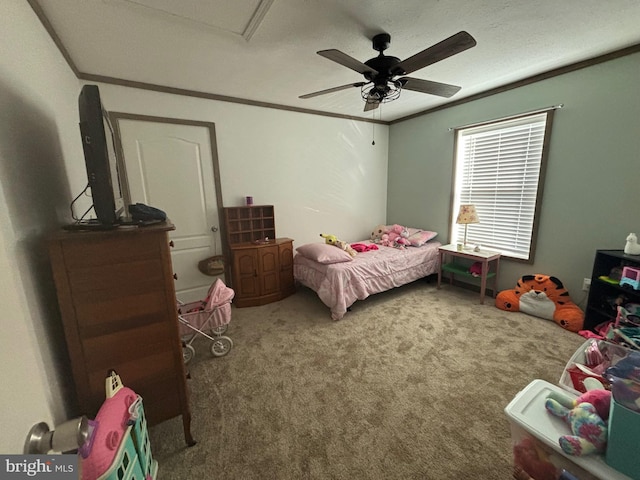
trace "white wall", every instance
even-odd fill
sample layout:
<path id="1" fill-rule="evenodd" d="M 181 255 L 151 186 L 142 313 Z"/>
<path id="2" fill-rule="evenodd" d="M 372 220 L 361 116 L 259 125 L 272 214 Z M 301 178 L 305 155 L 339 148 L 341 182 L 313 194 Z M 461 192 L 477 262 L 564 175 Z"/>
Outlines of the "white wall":
<path id="1" fill-rule="evenodd" d="M 215 122 L 224 206 L 242 206 L 246 195 L 254 196 L 254 204 L 274 204 L 277 236 L 294 238 L 294 247 L 304 243 L 320 241 L 319 233 L 331 233 L 348 242 L 368 238 L 372 227 L 386 220 L 386 201 L 388 126 L 375 125 L 375 145 L 372 145 L 372 123 L 360 122 L 160 93 L 98 83 L 105 108 L 111 111 Z"/>
<path id="2" fill-rule="evenodd" d="M 69 384 L 63 337 L 60 326 L 44 237 L 67 215 L 69 194 L 65 161 L 76 163 L 79 159 L 76 105 L 78 82 L 43 28 L 27 2 L 10 1 L 0 3 L 0 109 L 2 116 L 0 127 L 0 260 L 0 327 L 2 331 L 0 343 L 0 426 L 0 453 L 20 453 L 29 430 L 36 422 L 45 421 L 51 425 L 67 418 Z"/>
<path id="3" fill-rule="evenodd" d="M 77 97 L 82 83 L 77 80 L 26 1 L 0 2 L 0 109 L 4 118 L 0 124 L 0 297 L 3 308 L 0 314 L 1 339 L 0 344 L 0 453 L 20 453 L 31 425 L 44 420 L 52 427 L 75 413 L 68 360 L 47 253 L 46 236 L 71 220 L 69 202 L 85 187 L 87 180 L 78 126 Z M 388 127 L 375 125 L 375 146 L 371 145 L 373 124 L 157 93 L 99 84 L 106 109 L 123 112 L 215 122 L 224 206 L 240 205 L 246 195 L 253 195 L 256 203 L 275 204 L 277 235 L 294 238 L 294 246 L 319 241 L 319 233 L 332 233 L 349 242 L 367 237 L 372 227 L 386 220 Z"/>

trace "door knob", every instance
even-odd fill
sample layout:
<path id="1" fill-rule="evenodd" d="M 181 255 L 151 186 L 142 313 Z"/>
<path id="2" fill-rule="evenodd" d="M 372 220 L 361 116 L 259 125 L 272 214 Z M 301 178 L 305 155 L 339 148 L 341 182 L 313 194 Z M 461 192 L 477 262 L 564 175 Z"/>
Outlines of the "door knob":
<path id="1" fill-rule="evenodd" d="M 176 272 L 175 274 L 174 272 L 173 277 L 175 280 L 178 280 L 178 276 Z"/>
<path id="2" fill-rule="evenodd" d="M 216 232 L 219 230 L 217 226 L 212 226 L 211 229 L 211 231 L 215 233 Z"/>

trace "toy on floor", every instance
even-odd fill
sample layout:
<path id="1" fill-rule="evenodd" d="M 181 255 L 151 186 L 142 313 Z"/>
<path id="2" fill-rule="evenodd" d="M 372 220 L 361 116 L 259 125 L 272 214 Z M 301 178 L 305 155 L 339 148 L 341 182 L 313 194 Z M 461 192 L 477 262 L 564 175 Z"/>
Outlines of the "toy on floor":
<path id="1" fill-rule="evenodd" d="M 630 233 L 626 238 L 626 242 L 624 250 L 624 253 L 628 255 L 640 255 L 640 246 L 637 241 L 637 237 L 635 233 Z"/>
<path id="2" fill-rule="evenodd" d="M 518 311 L 542 318 L 552 320 L 560 326 L 572 332 L 578 332 L 583 328 L 584 318 L 584 313 L 571 299 L 568 292 L 558 278 L 548 275 L 537 274 L 521 276 L 514 289 L 504 290 L 498 293 L 495 303 L 496 307 L 503 310 L 516 312 Z"/>
<path id="3" fill-rule="evenodd" d="M 339 240 L 335 235 L 327 234 L 322 234 L 321 232 L 320 236 L 324 238 L 327 244 L 336 246 L 336 247 L 340 248 L 348 253 L 352 256 L 356 256 L 357 252 L 346 242 Z"/>
<path id="4" fill-rule="evenodd" d="M 561 448 L 568 455 L 580 456 L 605 452 L 607 442 L 607 422 L 611 398 L 611 392 L 607 390 L 589 390 L 574 400 L 559 394 L 551 394 L 545 403 L 545 407 L 549 413 L 564 419 L 571 429 L 572 435 L 564 435 L 560 437 L 559 442 Z"/>
<path id="5" fill-rule="evenodd" d="M 178 300 L 178 311 L 179 331 L 182 339 L 183 359 L 185 364 L 190 362 L 196 353 L 193 343 L 199 335 L 211 341 L 210 350 L 215 357 L 226 356 L 234 345 L 231 337 L 224 335 L 231 320 L 231 304 L 235 294 L 234 290 L 227 286 L 219 277 L 210 287 L 205 299 L 192 302 L 186 304 Z"/>

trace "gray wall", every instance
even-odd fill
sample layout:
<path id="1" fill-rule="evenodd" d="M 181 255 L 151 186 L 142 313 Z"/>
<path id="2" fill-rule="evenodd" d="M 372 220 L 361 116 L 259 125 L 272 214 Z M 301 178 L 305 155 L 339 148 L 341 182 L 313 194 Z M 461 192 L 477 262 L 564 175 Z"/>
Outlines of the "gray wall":
<path id="1" fill-rule="evenodd" d="M 453 161 L 453 134 L 449 128 L 515 114 L 562 103 L 566 106 L 555 113 L 541 212 L 535 263 L 531 265 L 508 260 L 502 262 L 498 290 L 513 288 L 517 279 L 526 273 L 541 273 L 555 275 L 563 281 L 575 302 L 583 302 L 582 279 L 590 276 L 596 249 L 623 249 L 628 232 L 640 232 L 640 218 L 637 198 L 640 185 L 640 96 L 637 89 L 640 76 L 640 53 L 631 55 L 395 124 L 390 127 L 387 221 L 439 231 L 439 239 L 444 243 L 448 242 Z"/>

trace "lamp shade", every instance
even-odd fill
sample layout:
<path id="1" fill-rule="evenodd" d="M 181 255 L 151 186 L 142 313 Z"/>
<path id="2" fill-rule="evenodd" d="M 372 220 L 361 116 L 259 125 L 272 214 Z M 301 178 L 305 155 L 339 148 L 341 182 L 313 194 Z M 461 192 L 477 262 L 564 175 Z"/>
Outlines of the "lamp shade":
<path id="1" fill-rule="evenodd" d="M 465 224 L 479 223 L 479 218 L 475 209 L 475 205 L 471 204 L 462 204 L 460 208 L 456 221 L 457 224 Z"/>

